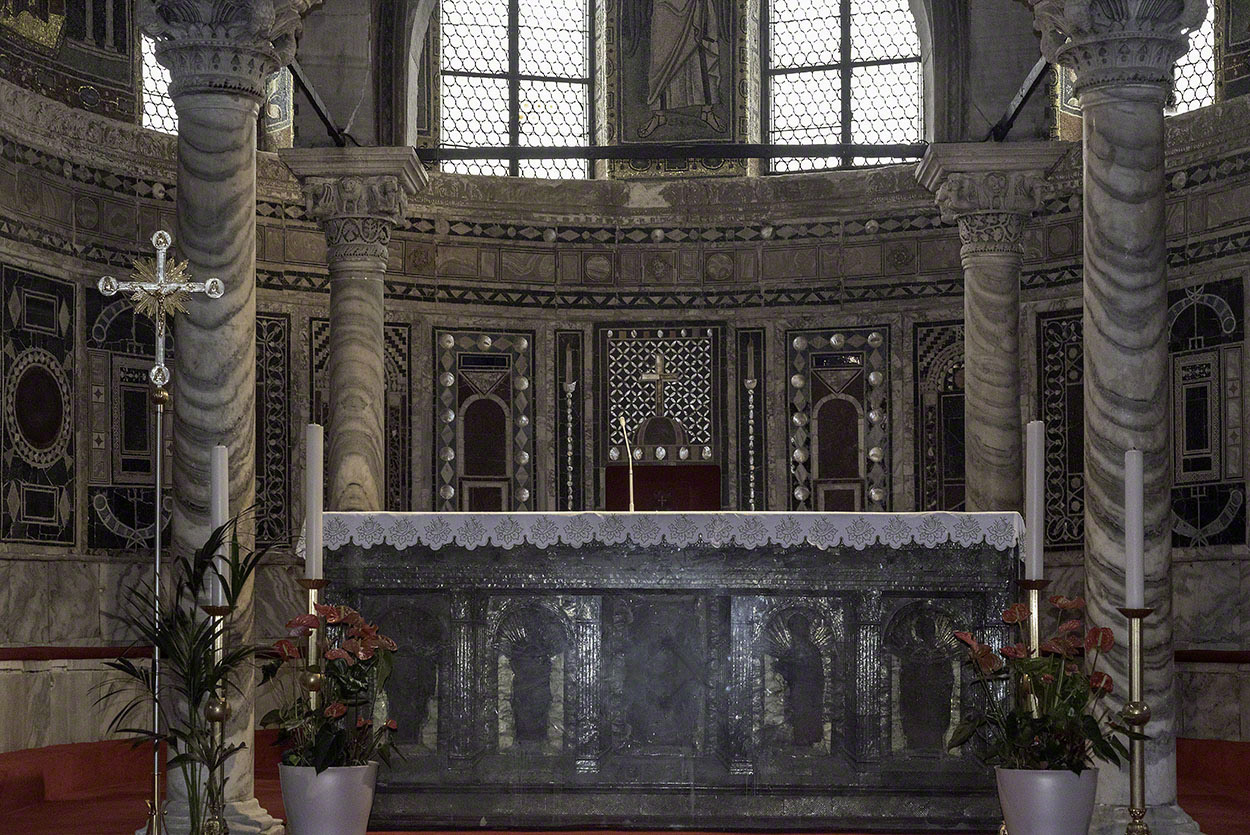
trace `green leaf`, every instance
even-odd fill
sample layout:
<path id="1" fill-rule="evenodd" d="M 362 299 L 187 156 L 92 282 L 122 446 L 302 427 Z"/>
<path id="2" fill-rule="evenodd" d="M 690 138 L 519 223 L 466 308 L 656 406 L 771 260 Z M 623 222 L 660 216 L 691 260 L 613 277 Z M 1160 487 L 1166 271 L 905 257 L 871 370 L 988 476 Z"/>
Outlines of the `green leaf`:
<path id="1" fill-rule="evenodd" d="M 962 721 L 956 725 L 947 744 L 947 750 L 953 750 L 960 747 L 969 741 L 980 727 L 984 720 L 976 719 L 972 719 Z"/>

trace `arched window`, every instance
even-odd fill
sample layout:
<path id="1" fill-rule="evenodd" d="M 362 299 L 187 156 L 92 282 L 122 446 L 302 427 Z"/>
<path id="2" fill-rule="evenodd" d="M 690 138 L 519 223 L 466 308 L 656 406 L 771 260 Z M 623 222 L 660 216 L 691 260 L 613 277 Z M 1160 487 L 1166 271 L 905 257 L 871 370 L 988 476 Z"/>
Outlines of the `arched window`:
<path id="1" fill-rule="evenodd" d="M 1173 104 L 1166 111 L 1168 115 L 1183 113 L 1215 102 L 1215 40 L 1214 31 L 1215 3 L 1208 5 L 1206 18 L 1202 25 L 1189 36 L 1189 51 L 1176 65 L 1174 72 L 1174 83 Z"/>
<path id="2" fill-rule="evenodd" d="M 441 78 L 441 144 L 448 147 L 473 147 L 503 145 L 538 147 L 587 145 L 591 131 L 591 75 L 588 0 L 442 0 L 440 23 Z M 560 178 L 585 178 L 590 166 L 585 159 L 546 159 L 542 160 L 483 160 L 443 161 L 442 170 L 465 173 Z"/>
<path id="3" fill-rule="evenodd" d="M 763 120 L 765 141 L 775 144 L 899 144 L 920 142 L 924 131 L 922 77 L 919 36 L 908 0 L 763 0 Z M 886 163 L 898 160 L 846 156 L 825 158 L 778 158 L 771 160 L 770 169 L 779 172 Z"/>
<path id="4" fill-rule="evenodd" d="M 158 63 L 156 58 L 154 40 L 145 34 L 142 38 L 142 100 L 143 104 L 142 127 L 168 133 L 177 133 L 178 123 L 175 107 L 169 94 L 170 76 L 169 70 Z"/>

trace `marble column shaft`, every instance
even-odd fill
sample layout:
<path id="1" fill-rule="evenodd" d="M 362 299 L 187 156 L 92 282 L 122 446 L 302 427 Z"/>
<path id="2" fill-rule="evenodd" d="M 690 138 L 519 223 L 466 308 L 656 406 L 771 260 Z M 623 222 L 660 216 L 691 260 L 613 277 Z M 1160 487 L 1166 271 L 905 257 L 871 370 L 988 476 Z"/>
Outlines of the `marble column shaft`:
<path id="1" fill-rule="evenodd" d="M 173 550 L 184 555 L 202 545 L 209 531 L 209 458 L 213 445 L 227 445 L 230 458 L 229 511 L 235 515 L 254 505 L 255 496 L 255 223 L 257 118 L 267 76 L 292 58 L 301 16 L 314 0 L 203 0 L 194 4 L 143 4 L 137 9 L 143 29 L 155 38 L 157 59 L 171 71 L 170 93 L 179 116 L 176 256 L 187 258 L 194 279 L 221 278 L 226 289 L 221 299 L 191 299 L 188 314 L 174 321 L 175 361 L 173 373 Z M 231 758 L 226 770 L 227 817 L 231 833 L 278 835 L 284 830 L 255 800 L 253 778 L 254 676 L 249 670 L 234 680 L 239 689 L 230 696 L 233 714 L 226 727 L 227 744 L 244 744 L 247 749 Z M 230 643 L 252 641 L 253 605 L 250 583 L 228 621 Z M 173 832 L 188 824 L 187 788 L 176 770 L 169 773 L 169 823 Z M 245 548 L 252 544 L 252 525 L 243 525 L 239 535 Z"/>
<path id="2" fill-rule="evenodd" d="M 1127 622 L 1116 610 L 1124 601 L 1124 451 L 1141 448 L 1145 461 L 1145 604 L 1155 611 L 1145 622 L 1144 697 L 1153 714 L 1147 732 L 1147 801 L 1151 806 L 1176 804 L 1175 743 L 1176 705 L 1172 637 L 1171 574 L 1171 463 L 1168 414 L 1169 384 L 1163 109 L 1171 86 L 1174 63 L 1188 50 L 1187 34 L 1204 20 L 1207 0 L 1177 0 L 1173 3 L 1127 4 L 1105 0 L 1034 0 L 1035 17 L 1046 57 L 1075 72 L 1075 91 L 1082 110 L 1084 141 L 1084 377 L 1085 579 L 1090 621 L 1115 627 L 1121 642 L 1106 660 L 1117 687 L 1109 706 L 1120 709 L 1128 687 Z M 1128 770 L 1101 769 L 1099 802 L 1123 806 L 1128 800 Z"/>
<path id="3" fill-rule="evenodd" d="M 403 217 L 404 197 L 394 176 L 331 178 L 311 178 L 305 183 L 310 215 L 321 220 L 328 241 L 327 260 L 330 276 L 328 508 L 342 511 L 373 511 L 385 509 L 384 413 L 385 409 L 384 284 L 391 230 Z"/>

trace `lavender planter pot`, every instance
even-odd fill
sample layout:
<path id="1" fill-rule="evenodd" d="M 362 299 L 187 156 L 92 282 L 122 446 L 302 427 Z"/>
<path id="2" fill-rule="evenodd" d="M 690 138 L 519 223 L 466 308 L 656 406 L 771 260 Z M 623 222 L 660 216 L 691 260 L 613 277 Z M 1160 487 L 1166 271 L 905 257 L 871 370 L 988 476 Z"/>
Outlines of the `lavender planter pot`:
<path id="1" fill-rule="evenodd" d="M 279 771 L 283 801 L 287 817 L 285 830 L 291 835 L 365 835 L 372 806 L 378 766 L 374 761 L 365 766 L 331 767 L 319 774 L 311 767 L 279 765 Z"/>
<path id="2" fill-rule="evenodd" d="M 996 773 L 1000 802 L 1009 835 L 1087 835 L 1093 812 L 1097 782 L 1097 769 L 1086 769 L 1078 776 L 1067 770 L 1034 770 L 997 768 Z"/>

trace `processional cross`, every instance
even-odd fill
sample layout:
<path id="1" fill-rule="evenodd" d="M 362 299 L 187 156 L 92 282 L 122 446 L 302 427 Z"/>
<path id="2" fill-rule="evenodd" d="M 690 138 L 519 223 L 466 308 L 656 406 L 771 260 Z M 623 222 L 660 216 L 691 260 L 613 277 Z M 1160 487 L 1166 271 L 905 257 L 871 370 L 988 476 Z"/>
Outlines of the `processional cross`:
<path id="1" fill-rule="evenodd" d="M 137 259 L 134 264 L 136 281 L 120 281 L 110 276 L 101 277 L 98 286 L 104 296 L 112 296 L 120 292 L 130 293 L 132 303 L 138 313 L 148 316 L 154 321 L 156 333 L 155 363 L 149 374 L 152 384 L 160 389 L 170 381 L 170 373 L 165 363 L 166 318 L 188 311 L 185 305 L 190 294 L 203 292 L 210 298 L 220 298 L 225 291 L 221 279 L 211 278 L 202 283 L 189 281 L 186 262 L 167 264 L 167 251 L 172 242 L 170 235 L 162 230 L 156 232 L 151 239 L 156 252 L 155 259 Z"/>
<path id="2" fill-rule="evenodd" d="M 664 355 L 658 353 L 654 355 L 654 367 L 652 371 L 642 373 L 639 378 L 640 382 L 654 383 L 656 387 L 656 416 L 663 416 L 665 409 L 665 384 L 669 382 L 675 382 L 681 379 L 681 375 L 677 373 L 665 373 L 666 361 Z"/>
<path id="3" fill-rule="evenodd" d="M 134 266 L 136 281 L 120 281 L 110 276 L 101 277 L 97 285 L 104 296 L 113 296 L 120 292 L 129 293 L 131 302 L 137 312 L 152 319 L 155 327 L 155 359 L 148 375 L 153 386 L 151 398 L 156 408 L 155 431 L 155 533 L 153 589 L 161 589 L 163 474 L 162 459 L 164 410 L 171 400 L 165 387 L 172 377 L 165 361 L 166 318 L 188 311 L 185 304 L 191 294 L 201 292 L 214 299 L 223 296 L 224 286 L 220 279 L 211 278 L 201 283 L 189 281 L 186 262 L 167 264 L 167 251 L 173 241 L 167 232 L 159 230 L 150 239 L 156 251 L 156 259 L 135 259 Z M 154 743 L 152 798 L 149 802 L 147 833 L 157 835 L 165 831 L 161 803 L 161 767 L 159 746 Z M 153 647 L 152 666 L 153 713 L 153 734 L 160 733 L 160 647 Z M 159 630 L 161 625 L 160 594 L 154 594 L 154 628 Z"/>

